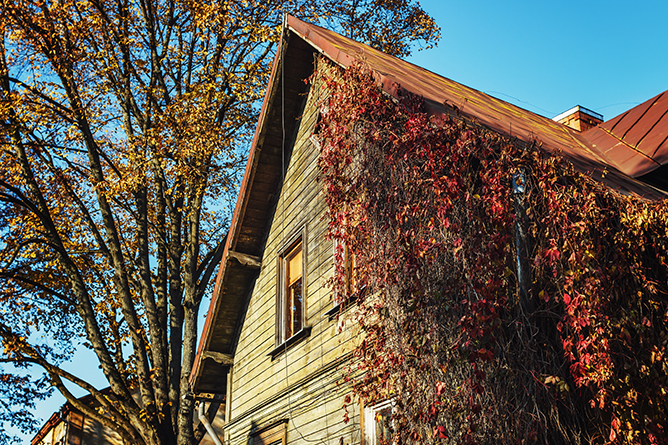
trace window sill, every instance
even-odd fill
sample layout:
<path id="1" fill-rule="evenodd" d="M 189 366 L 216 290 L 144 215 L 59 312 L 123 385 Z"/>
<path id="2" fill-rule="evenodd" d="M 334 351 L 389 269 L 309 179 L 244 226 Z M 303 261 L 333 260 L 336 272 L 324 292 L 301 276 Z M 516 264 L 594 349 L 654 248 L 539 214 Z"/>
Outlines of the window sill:
<path id="1" fill-rule="evenodd" d="M 287 340 L 272 350 L 267 355 L 272 357 L 272 360 L 281 354 L 285 351 L 301 341 L 302 340 L 310 336 L 312 328 L 312 326 L 306 326 Z"/>
<path id="2" fill-rule="evenodd" d="M 332 308 L 326 312 L 325 312 L 324 316 L 328 316 L 329 322 L 335 319 L 341 314 L 356 304 L 358 296 L 354 295 L 343 302 L 337 304 Z"/>
<path id="3" fill-rule="evenodd" d="M 334 320 L 341 314 L 348 310 L 352 307 L 357 305 L 358 299 L 366 294 L 368 288 L 364 286 L 356 292 L 351 295 L 343 302 L 337 304 L 323 315 L 328 317 L 330 321 Z"/>

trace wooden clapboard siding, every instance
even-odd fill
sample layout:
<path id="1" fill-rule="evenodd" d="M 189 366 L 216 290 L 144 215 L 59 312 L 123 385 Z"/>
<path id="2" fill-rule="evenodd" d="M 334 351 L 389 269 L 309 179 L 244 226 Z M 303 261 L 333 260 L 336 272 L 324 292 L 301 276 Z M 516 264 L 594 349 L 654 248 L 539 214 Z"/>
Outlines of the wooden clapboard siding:
<path id="1" fill-rule="evenodd" d="M 287 435 L 288 443 L 306 444 L 310 442 L 337 444 L 342 437 L 345 443 L 360 443 L 359 412 L 357 405 L 350 405 L 349 412 L 351 421 L 346 424 L 342 420 L 342 407 L 345 390 L 335 383 L 340 380 L 340 371 L 336 368 L 312 379 L 292 385 L 291 390 L 278 393 L 276 398 L 267 400 L 267 403 L 260 399 L 252 412 L 246 414 L 239 420 L 232 419 L 225 429 L 225 438 L 228 444 L 246 444 L 254 429 L 258 429 L 284 419 L 289 419 Z"/>
<path id="2" fill-rule="evenodd" d="M 337 320 L 330 320 L 326 313 L 333 305 L 332 292 L 327 282 L 333 275 L 333 242 L 326 238 L 327 227 L 326 208 L 321 185 L 318 180 L 318 149 L 314 147 L 310 139 L 318 117 L 317 102 L 321 90 L 316 85 L 310 89 L 293 147 L 286 147 L 286 168 L 281 190 L 274 191 L 278 197 L 262 256 L 262 265 L 250 298 L 234 355 L 235 361 L 229 400 L 232 406 L 224 435 L 230 444 L 248 443 L 251 432 L 282 419 L 290 419 L 287 425 L 288 443 L 307 443 L 317 438 L 327 442 L 338 442 L 342 436 L 347 443 L 358 443 L 360 434 L 357 408 L 351 405 L 349 414 L 352 421 L 347 424 L 343 422 L 343 399 L 350 389 L 341 382 L 358 332 L 349 326 L 339 332 Z M 304 227 L 305 236 L 302 240 L 306 264 L 304 283 L 306 291 L 306 325 L 311 327 L 311 335 L 273 357 L 268 354 L 275 349 L 278 257 L 284 247 Z"/>

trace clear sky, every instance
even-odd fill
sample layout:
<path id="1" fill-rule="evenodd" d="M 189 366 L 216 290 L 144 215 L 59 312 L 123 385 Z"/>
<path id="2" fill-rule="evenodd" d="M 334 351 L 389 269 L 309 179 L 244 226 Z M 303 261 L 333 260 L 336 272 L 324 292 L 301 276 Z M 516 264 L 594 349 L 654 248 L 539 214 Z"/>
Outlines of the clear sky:
<path id="1" fill-rule="evenodd" d="M 442 38 L 437 48 L 415 53 L 409 60 L 434 72 L 466 85 L 550 118 L 579 104 L 603 115 L 607 120 L 668 89 L 668 2 L 660 1 L 527 1 L 474 0 L 454 1 L 422 0 L 421 5 L 441 25 Z M 45 420 L 65 402 L 60 396 L 40 404 L 37 415 Z M 89 351 L 78 354 L 76 370 L 89 365 L 94 371 L 97 367 Z M 105 382 L 93 382 L 103 388 Z"/>
<path id="2" fill-rule="evenodd" d="M 668 2 L 658 0 L 610 1 L 520 1 L 476 0 L 454 1 L 422 0 L 421 4 L 441 27 L 442 38 L 436 49 L 414 53 L 410 61 L 448 78 L 550 118 L 578 104 L 604 115 L 607 120 L 668 89 Z"/>

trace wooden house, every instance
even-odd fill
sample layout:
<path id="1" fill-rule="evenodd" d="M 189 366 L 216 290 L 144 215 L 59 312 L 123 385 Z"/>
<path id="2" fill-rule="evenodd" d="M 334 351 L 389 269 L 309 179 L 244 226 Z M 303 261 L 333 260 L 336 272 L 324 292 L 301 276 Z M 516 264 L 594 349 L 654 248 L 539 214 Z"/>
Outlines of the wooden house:
<path id="1" fill-rule="evenodd" d="M 580 170 L 621 191 L 658 199 L 665 198 L 668 156 L 667 123 L 668 93 L 662 94 L 608 122 L 580 106 L 557 121 L 542 117 L 316 26 L 288 17 L 284 26 L 284 37 L 275 61 L 226 244 L 191 381 L 192 390 L 209 411 L 224 410 L 225 424 L 219 439 L 229 445 L 245 444 L 374 443 L 378 433 L 376 420 L 388 412 L 388 404 L 362 408 L 350 403 L 345 414 L 342 408 L 349 390 L 341 377 L 358 337 L 351 326 L 339 331 L 336 314 L 339 309 L 327 283 L 333 273 L 333 242 L 326 239 L 326 207 L 318 177 L 318 151 L 311 139 L 317 120 L 320 89 L 307 83 L 315 67 L 314 60 L 321 55 L 344 69 L 357 59 L 368 65 L 376 74 L 385 91 L 392 96 L 402 89 L 424 96 L 429 113 L 457 116 L 529 145 L 538 141 L 545 150 L 562 153 Z M 207 398 L 216 397 L 225 403 L 206 403 Z"/>
<path id="2" fill-rule="evenodd" d="M 32 439 L 30 445 L 122 445 L 123 441 L 117 433 L 105 427 L 97 421 L 85 415 L 75 408 L 69 403 L 65 403 L 58 412 L 53 413 L 52 415 Z M 85 403 L 92 403 L 91 397 L 85 397 L 80 400 Z"/>

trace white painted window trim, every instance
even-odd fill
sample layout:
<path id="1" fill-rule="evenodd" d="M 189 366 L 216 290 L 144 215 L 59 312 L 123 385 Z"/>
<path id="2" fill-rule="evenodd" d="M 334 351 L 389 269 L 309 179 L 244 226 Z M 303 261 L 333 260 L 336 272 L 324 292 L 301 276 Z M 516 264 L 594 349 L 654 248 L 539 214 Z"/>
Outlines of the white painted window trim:
<path id="1" fill-rule="evenodd" d="M 392 407 L 392 412 L 394 412 L 396 404 L 396 400 L 394 398 L 369 406 L 364 406 L 364 445 L 382 445 L 376 442 L 376 414 L 388 407 Z"/>

